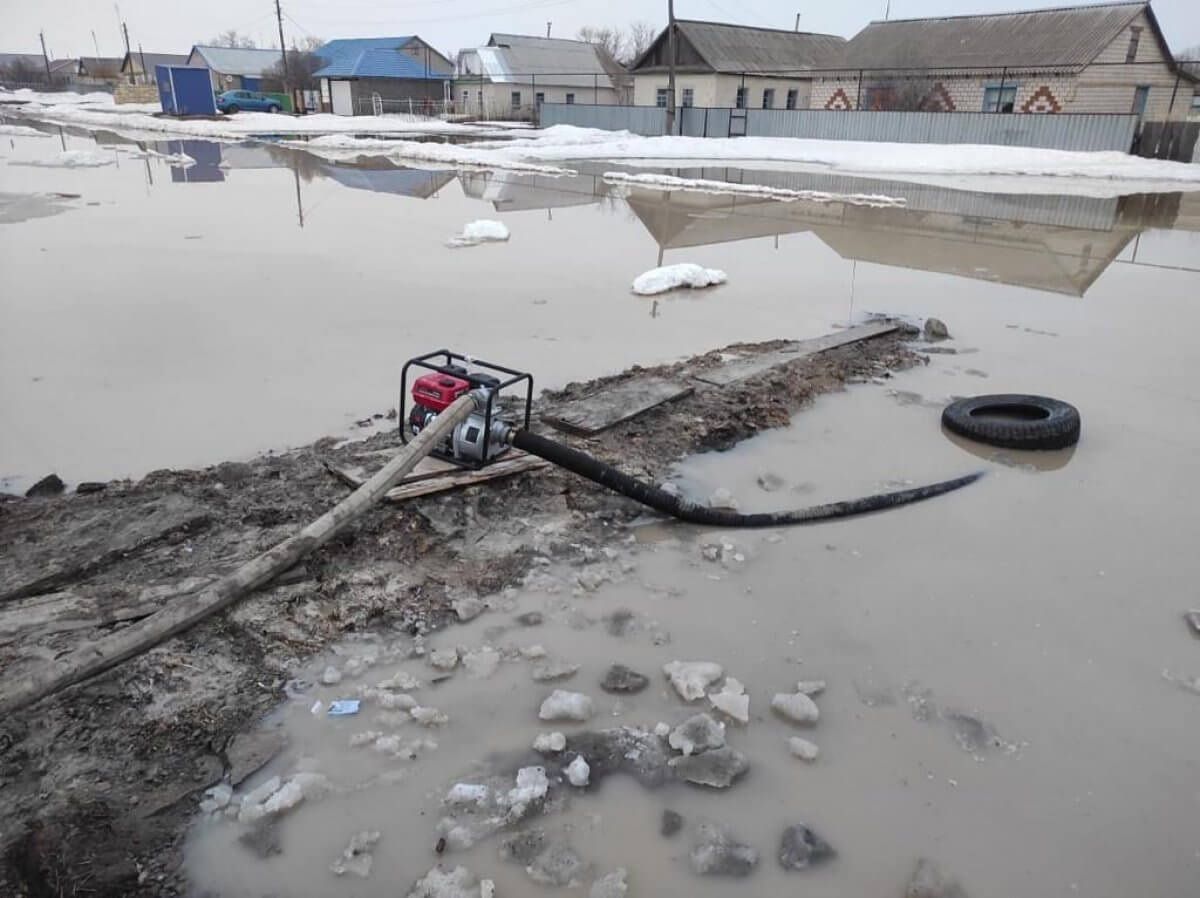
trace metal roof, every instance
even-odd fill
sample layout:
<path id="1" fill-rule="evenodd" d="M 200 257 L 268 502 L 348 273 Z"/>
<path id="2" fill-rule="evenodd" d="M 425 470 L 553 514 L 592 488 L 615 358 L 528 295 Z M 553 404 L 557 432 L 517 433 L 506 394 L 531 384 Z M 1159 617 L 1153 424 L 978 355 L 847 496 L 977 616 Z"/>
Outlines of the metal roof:
<path id="1" fill-rule="evenodd" d="M 146 71 L 153 72 L 157 65 L 188 66 L 189 54 L 175 54 L 133 51 L 125 56 L 122 61 L 121 71 L 141 71 L 144 58 Z"/>
<path id="2" fill-rule="evenodd" d="M 1049 66 L 1079 68 L 1091 63 L 1139 13 L 1150 10 L 1147 2 L 1129 2 L 1005 13 L 872 22 L 847 43 L 837 65 L 852 68 L 907 68 L 926 67 L 979 69 L 984 68 Z"/>
<path id="3" fill-rule="evenodd" d="M 191 65 L 197 56 L 210 69 L 220 74 L 259 77 L 281 61 L 281 53 L 275 49 L 237 48 L 197 45 L 192 48 L 187 64 Z"/>
<path id="4" fill-rule="evenodd" d="M 374 77 L 379 78 L 431 80 L 450 80 L 451 74 L 437 72 L 402 50 L 381 47 L 361 51 L 356 55 L 336 59 L 313 73 L 315 77 L 342 78 Z"/>
<path id="5" fill-rule="evenodd" d="M 375 49 L 388 49 L 397 50 L 405 46 L 413 40 L 412 35 L 389 37 L 345 39 L 338 39 L 330 40 L 314 51 L 314 55 L 322 58 L 327 64 L 347 58 L 357 58 L 365 51 Z"/>
<path id="6" fill-rule="evenodd" d="M 532 79 L 547 86 L 591 87 L 595 84 L 608 88 L 613 86 L 612 77 L 595 45 L 581 41 L 521 35 L 492 34 L 488 46 L 465 50 L 459 76 L 482 76 L 495 83 L 530 83 Z M 472 56 L 480 62 L 478 67 L 469 64 Z"/>
<path id="7" fill-rule="evenodd" d="M 842 50 L 846 43 L 845 38 L 835 35 L 761 28 L 691 20 L 677 20 L 677 28 L 715 71 L 735 73 L 785 71 L 820 67 Z"/>

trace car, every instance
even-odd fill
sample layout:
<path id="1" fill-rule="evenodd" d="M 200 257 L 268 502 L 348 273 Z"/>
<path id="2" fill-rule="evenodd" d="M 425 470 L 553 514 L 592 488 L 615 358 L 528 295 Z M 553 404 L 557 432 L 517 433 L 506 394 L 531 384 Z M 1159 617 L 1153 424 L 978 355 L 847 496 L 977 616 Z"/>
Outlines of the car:
<path id="1" fill-rule="evenodd" d="M 272 113 L 281 112 L 281 104 L 277 97 L 264 93 L 246 90 L 230 90 L 222 93 L 217 97 L 216 106 L 221 113 L 233 114 L 243 110 L 250 111 L 264 111 Z"/>

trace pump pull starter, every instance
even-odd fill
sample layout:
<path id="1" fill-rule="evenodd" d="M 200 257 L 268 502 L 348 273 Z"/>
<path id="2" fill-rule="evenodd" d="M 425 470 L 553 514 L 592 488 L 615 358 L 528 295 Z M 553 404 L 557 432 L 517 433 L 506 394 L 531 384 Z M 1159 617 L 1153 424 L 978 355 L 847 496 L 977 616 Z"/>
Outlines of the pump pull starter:
<path id="1" fill-rule="evenodd" d="M 726 527 L 768 527 L 815 523 L 889 509 L 949 493 L 981 479 L 982 471 L 927 485 L 794 510 L 746 514 L 699 505 L 637 479 L 581 451 L 530 431 L 533 379 L 530 374 L 485 362 L 446 349 L 409 360 L 403 367 L 399 413 L 401 438 L 404 443 L 430 425 L 440 413 L 463 395 L 470 395 L 475 407 L 432 451 L 433 455 L 463 467 L 478 469 L 492 462 L 513 447 L 538 456 L 663 513 L 693 524 Z M 411 381 L 412 408 L 406 412 L 409 372 L 413 366 L 427 371 Z M 516 389 L 524 385 L 524 399 L 515 399 Z"/>

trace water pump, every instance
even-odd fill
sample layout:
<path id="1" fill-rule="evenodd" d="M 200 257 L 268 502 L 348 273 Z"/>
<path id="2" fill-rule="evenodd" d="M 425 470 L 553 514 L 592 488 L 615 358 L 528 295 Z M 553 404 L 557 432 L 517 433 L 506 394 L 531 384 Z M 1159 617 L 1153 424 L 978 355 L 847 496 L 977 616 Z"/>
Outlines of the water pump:
<path id="1" fill-rule="evenodd" d="M 402 441 L 421 432 L 434 418 L 462 395 L 469 394 L 475 403 L 475 408 L 431 454 L 461 467 L 480 468 L 501 456 L 510 448 L 512 433 L 519 428 L 529 429 L 534 379 L 530 374 L 490 363 L 448 350 L 440 350 L 409 360 L 403 367 L 399 414 Z M 411 379 L 411 409 L 406 409 L 409 390 L 410 370 L 415 367 L 427 371 Z M 519 385 L 524 385 L 523 401 L 512 402 L 519 392 Z"/>

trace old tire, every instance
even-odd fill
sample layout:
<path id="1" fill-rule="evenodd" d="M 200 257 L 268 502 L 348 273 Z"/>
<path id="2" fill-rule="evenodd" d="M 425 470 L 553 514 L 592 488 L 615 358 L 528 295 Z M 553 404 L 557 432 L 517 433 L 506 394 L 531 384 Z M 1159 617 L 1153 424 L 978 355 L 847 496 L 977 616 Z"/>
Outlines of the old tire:
<path id="1" fill-rule="evenodd" d="M 228 106 L 225 110 L 227 114 L 235 114 L 239 112 L 239 108 L 236 104 Z"/>
<path id="2" fill-rule="evenodd" d="M 267 112 L 271 114 L 275 114 L 280 112 L 280 107 L 277 105 L 271 105 L 267 107 Z"/>
<path id="3" fill-rule="evenodd" d="M 963 399 L 952 403 L 943 410 L 942 423 L 950 431 L 966 438 L 997 447 L 1027 450 L 1054 450 L 1073 446 L 1080 438 L 1081 418 L 1077 409 L 1068 403 L 1042 396 L 1018 394 L 990 394 Z"/>

